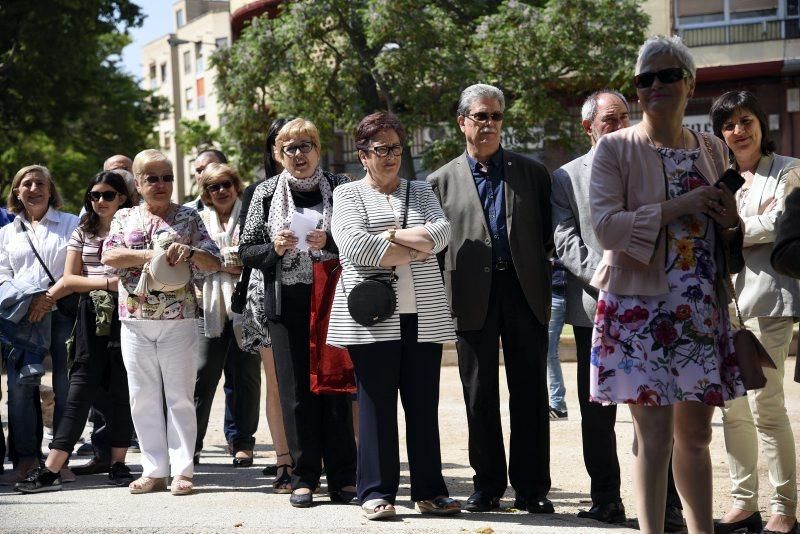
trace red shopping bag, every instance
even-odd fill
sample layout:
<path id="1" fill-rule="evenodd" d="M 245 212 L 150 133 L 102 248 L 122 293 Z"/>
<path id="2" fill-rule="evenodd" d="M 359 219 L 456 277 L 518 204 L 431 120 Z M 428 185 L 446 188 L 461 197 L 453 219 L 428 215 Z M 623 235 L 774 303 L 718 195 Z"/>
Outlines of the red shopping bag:
<path id="1" fill-rule="evenodd" d="M 332 305 L 341 270 L 338 258 L 321 262 L 314 262 L 311 298 L 310 329 L 310 381 L 311 391 L 316 394 L 347 393 L 356 393 L 354 372 L 352 362 L 346 349 L 326 345 L 328 327 Z"/>

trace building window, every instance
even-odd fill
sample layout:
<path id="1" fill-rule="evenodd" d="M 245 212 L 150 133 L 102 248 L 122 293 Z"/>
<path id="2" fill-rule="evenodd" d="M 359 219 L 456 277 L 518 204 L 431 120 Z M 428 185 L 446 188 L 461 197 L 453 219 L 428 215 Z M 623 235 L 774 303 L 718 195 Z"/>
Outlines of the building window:
<path id="1" fill-rule="evenodd" d="M 191 52 L 186 50 L 183 54 L 183 58 L 184 72 L 186 74 L 190 74 L 192 69 L 191 62 Z"/>
<path id="2" fill-rule="evenodd" d="M 185 24 L 185 19 L 184 12 L 181 8 L 175 12 L 176 18 L 176 24 L 177 28 L 182 28 Z"/>
<path id="3" fill-rule="evenodd" d="M 185 89 L 185 110 L 192 110 L 194 107 L 194 89 L 191 87 Z"/>
<path id="4" fill-rule="evenodd" d="M 165 83 L 167 80 L 167 63 L 161 63 L 160 66 L 160 77 L 161 83 Z"/>
<path id="5" fill-rule="evenodd" d="M 220 38 L 216 38 L 215 40 L 216 48 L 218 49 L 227 48 L 228 46 L 228 38 L 226 37 L 222 37 Z"/>

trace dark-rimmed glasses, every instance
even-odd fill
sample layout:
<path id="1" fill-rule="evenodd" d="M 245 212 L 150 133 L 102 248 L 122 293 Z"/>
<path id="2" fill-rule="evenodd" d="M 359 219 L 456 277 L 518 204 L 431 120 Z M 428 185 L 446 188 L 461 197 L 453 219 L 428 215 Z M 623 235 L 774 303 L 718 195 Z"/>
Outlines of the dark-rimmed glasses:
<path id="1" fill-rule="evenodd" d="M 222 182 L 212 184 L 207 186 L 206 189 L 209 193 L 217 193 L 223 189 L 228 189 L 233 186 L 233 182 L 231 180 L 227 180 Z"/>
<path id="2" fill-rule="evenodd" d="M 495 112 L 491 113 L 485 112 L 477 112 L 470 114 L 465 114 L 463 116 L 471 119 L 476 122 L 481 123 L 488 123 L 490 120 L 494 122 L 502 122 L 504 118 L 504 112 Z"/>
<path id="3" fill-rule="evenodd" d="M 114 201 L 119 193 L 115 191 L 90 191 L 87 195 L 91 201 L 96 202 L 102 199 L 108 202 Z"/>
<path id="4" fill-rule="evenodd" d="M 155 175 L 147 175 L 144 180 L 149 184 L 155 184 L 159 182 L 170 183 L 174 182 L 174 175 L 168 174 L 159 176 Z"/>
<path id="5" fill-rule="evenodd" d="M 314 148 L 314 144 L 307 142 L 297 144 L 284 146 L 281 149 L 282 153 L 289 156 L 294 156 L 299 153 L 306 154 L 310 153 L 313 148 Z"/>
<path id="6" fill-rule="evenodd" d="M 390 154 L 396 157 L 401 156 L 403 152 L 403 146 L 400 144 L 393 144 L 395 145 L 390 145 L 374 146 L 369 148 L 368 151 L 374 152 L 377 156 L 382 158 L 386 157 Z"/>
<path id="7" fill-rule="evenodd" d="M 662 84 L 671 84 L 689 77 L 689 72 L 685 69 L 681 67 L 676 67 L 659 70 L 655 72 L 645 72 L 634 76 L 633 81 L 635 87 L 639 89 L 643 89 L 651 87 L 657 77 Z"/>

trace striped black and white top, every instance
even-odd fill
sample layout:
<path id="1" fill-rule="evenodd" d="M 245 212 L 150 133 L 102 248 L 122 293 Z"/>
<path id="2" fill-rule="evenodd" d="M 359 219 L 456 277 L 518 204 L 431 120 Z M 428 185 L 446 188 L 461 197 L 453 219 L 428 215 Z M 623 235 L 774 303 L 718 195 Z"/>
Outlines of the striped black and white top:
<path id="1" fill-rule="evenodd" d="M 424 261 L 415 261 L 410 263 L 418 318 L 418 342 L 444 343 L 455 340 L 454 328 L 437 260 L 435 255 L 446 247 L 450 238 L 450 226 L 428 182 L 401 180 L 401 184 L 391 195 L 391 204 L 386 196 L 369 186 L 364 180 L 343 185 L 335 189 L 332 219 L 332 234 L 339 247 L 343 285 L 338 283 L 330 320 L 327 341 L 330 345 L 341 346 L 396 340 L 401 338 L 399 313 L 397 309 L 392 317 L 371 327 L 364 327 L 353 320 L 348 311 L 346 291 L 367 277 L 379 274 L 389 275 L 391 268 L 380 267 L 380 262 L 391 244 L 378 234 L 395 227 L 396 220 L 402 221 L 406 188 L 411 187 L 406 228 L 425 225 L 434 242 L 433 253 Z"/>

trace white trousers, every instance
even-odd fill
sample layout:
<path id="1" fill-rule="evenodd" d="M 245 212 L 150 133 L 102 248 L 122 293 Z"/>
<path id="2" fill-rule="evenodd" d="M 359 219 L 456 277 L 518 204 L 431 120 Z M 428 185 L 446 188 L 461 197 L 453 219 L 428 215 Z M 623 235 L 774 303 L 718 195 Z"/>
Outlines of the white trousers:
<path id="1" fill-rule="evenodd" d="M 121 331 L 121 347 L 123 359 L 127 372 L 133 423 L 138 436 L 142 457 L 143 477 L 193 476 L 193 458 L 197 429 L 194 394 L 199 354 L 197 322 L 193 319 L 178 320 L 137 320 L 123 321 Z"/>
<path id="2" fill-rule="evenodd" d="M 764 388 L 747 392 L 747 396 L 727 402 L 723 410 L 723 425 L 732 485 L 733 507 L 748 511 L 759 511 L 758 498 L 759 486 L 758 468 L 759 437 L 769 472 L 769 480 L 774 489 L 770 502 L 771 512 L 794 517 L 797 505 L 797 483 L 795 441 L 785 405 L 783 382 L 785 363 L 792 337 L 793 321 L 792 317 L 762 317 L 745 320 L 745 324 L 759 339 L 776 364 L 777 370 L 763 368 L 767 381 Z"/>

